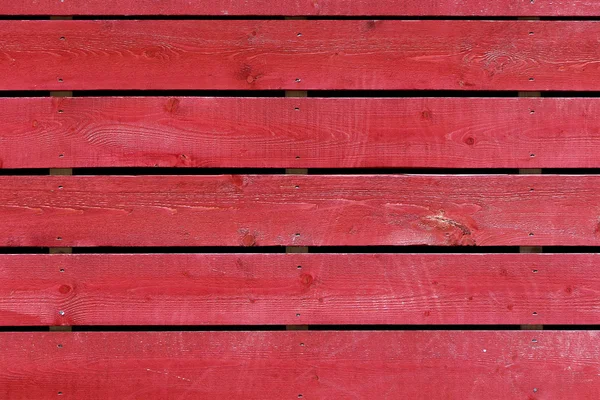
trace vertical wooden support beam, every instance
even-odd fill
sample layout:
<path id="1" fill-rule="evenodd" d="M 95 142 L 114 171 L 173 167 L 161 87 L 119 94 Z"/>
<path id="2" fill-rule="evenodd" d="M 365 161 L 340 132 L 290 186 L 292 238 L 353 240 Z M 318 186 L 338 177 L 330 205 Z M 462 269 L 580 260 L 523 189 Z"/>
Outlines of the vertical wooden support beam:
<path id="1" fill-rule="evenodd" d="M 304 98 L 309 96 L 307 91 L 285 91 L 285 97 L 296 98 Z M 309 251 L 308 247 L 287 246 L 286 249 L 286 253 L 308 253 Z M 286 174 L 304 175 L 308 173 L 308 169 L 286 169 Z M 288 330 L 308 330 L 308 325 L 289 325 L 285 327 Z M 286 20 L 299 20 L 306 19 L 306 17 L 287 17 Z"/>
<path id="2" fill-rule="evenodd" d="M 542 247 L 537 247 L 523 246 L 519 248 L 521 253 L 542 253 Z M 519 92 L 518 97 L 541 97 L 541 92 Z M 542 169 L 520 169 L 519 172 L 521 174 L 542 174 Z"/>
<path id="3" fill-rule="evenodd" d="M 286 253 L 290 254 L 309 253 L 309 247 L 298 246 L 286 246 Z M 308 330 L 308 325 L 290 325 L 286 326 L 286 330 Z M 302 172 L 305 170 L 286 170 L 286 174 L 305 174 L 308 172 Z M 296 314 L 299 316 L 301 314 Z"/>
<path id="4" fill-rule="evenodd" d="M 523 246 L 519 248 L 521 253 L 542 253 L 544 248 L 536 246 Z M 541 174 L 543 170 L 539 169 L 520 169 L 519 172 L 521 174 Z M 521 325 L 521 330 L 543 330 L 543 325 Z M 518 94 L 521 97 L 541 97 L 541 94 L 538 92 L 523 92 Z"/>
<path id="5" fill-rule="evenodd" d="M 294 98 L 304 98 L 309 96 L 307 91 L 285 91 L 285 97 Z M 290 246 L 286 248 L 286 253 L 308 253 L 308 247 L 296 247 Z M 297 175 L 308 174 L 308 169 L 286 169 L 286 174 L 295 174 Z M 286 17 L 285 20 L 302 20 L 306 19 L 306 17 Z"/>
<path id="6" fill-rule="evenodd" d="M 299 253 L 309 253 L 309 247 L 293 246 L 287 246 L 286 249 L 286 253 L 290 254 L 294 253 L 298 254 Z M 308 325 L 290 325 L 286 326 L 286 330 L 309 330 Z M 288 169 L 285 174 L 307 174 L 309 170 L 301 169 Z M 298 313 L 297 316 L 301 316 Z"/>
<path id="7" fill-rule="evenodd" d="M 50 169 L 49 172 L 50 175 L 56 175 L 61 176 L 72 175 L 72 169 Z M 49 93 L 51 97 L 72 97 L 74 92 L 70 91 L 53 91 Z M 72 253 L 72 248 L 50 248 L 50 254 L 57 254 Z M 73 18 L 69 16 L 53 16 L 49 18 L 52 20 L 72 20 Z"/>
<path id="8" fill-rule="evenodd" d="M 61 169 L 55 168 L 57 169 L 50 169 L 48 174 L 55 176 L 67 176 L 73 174 L 73 169 Z M 50 248 L 50 254 L 57 254 L 72 253 L 72 248 Z M 73 92 L 67 92 L 61 91 L 59 92 L 50 92 L 51 97 L 71 97 Z"/>
<path id="9" fill-rule="evenodd" d="M 543 253 L 543 248 L 541 247 L 527 246 L 523 246 L 519 248 L 521 253 Z M 518 97 L 541 97 L 541 92 L 519 92 Z M 519 172 L 521 174 L 542 174 L 542 169 L 520 169 Z M 543 325 L 521 325 L 521 330 L 543 330 Z M 539 18 L 519 18 L 526 20 L 539 20 Z"/>
<path id="10" fill-rule="evenodd" d="M 65 176 L 72 175 L 73 173 L 72 169 L 50 169 L 48 174 L 55 176 Z M 69 91 L 54 91 L 50 92 L 50 97 L 73 97 L 73 92 Z M 49 253 L 52 254 L 67 254 L 72 253 L 72 248 L 50 248 Z M 49 329 L 51 331 L 72 331 L 72 327 L 68 326 L 50 326 Z M 51 20 L 72 20 L 72 17 L 66 16 L 58 16 L 54 17 L 50 17 Z"/>
<path id="11" fill-rule="evenodd" d="M 286 91 L 285 93 L 285 97 L 294 98 L 303 98 L 308 97 L 308 92 L 306 91 Z M 286 169 L 286 174 L 308 174 L 308 169 Z"/>

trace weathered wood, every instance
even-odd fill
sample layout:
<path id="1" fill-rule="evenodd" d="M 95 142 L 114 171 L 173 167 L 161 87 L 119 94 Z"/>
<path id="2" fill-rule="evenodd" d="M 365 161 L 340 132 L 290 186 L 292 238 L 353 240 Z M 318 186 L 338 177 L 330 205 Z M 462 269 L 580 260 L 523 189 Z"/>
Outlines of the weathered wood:
<path id="1" fill-rule="evenodd" d="M 294 98 L 304 98 L 309 96 L 307 91 L 285 91 L 285 97 Z M 286 253 L 308 253 L 310 248 L 306 247 L 301 247 L 291 246 L 286 248 Z M 286 174 L 295 174 L 297 175 L 308 174 L 308 169 L 286 169 Z M 293 325 L 287 325 L 286 328 L 288 330 L 308 330 L 308 325 L 299 325 L 295 324 Z M 296 19 L 294 17 L 289 17 L 287 19 Z M 303 17 L 298 17 L 297 19 L 306 19 Z M 300 314 L 295 314 L 299 317 L 300 317 Z M 297 319 L 295 322 L 298 323 Z"/>
<path id="2" fill-rule="evenodd" d="M 85 246 L 267 246 L 388 245 L 431 245 L 600 246 L 600 228 L 597 211 L 600 207 L 600 176 L 504 175 L 353 175 L 208 175 L 204 176 L 0 176 L 0 246 L 66 247 Z"/>
<path id="3" fill-rule="evenodd" d="M 51 176 L 68 176 L 72 175 L 72 169 L 50 169 L 49 173 L 50 173 Z M 52 254 L 67 254 L 72 253 L 72 248 L 68 247 L 54 247 L 49 249 L 49 253 Z"/>
<path id="4" fill-rule="evenodd" d="M 542 253 L 544 248 L 540 247 L 524 246 L 526 247 L 520 247 L 520 253 Z M 534 325 L 521 325 L 521 329 L 526 330 L 543 330 L 543 324 L 536 324 Z M 527 169 L 521 169 L 519 172 L 522 174 L 541 174 L 543 169 L 535 169 L 529 168 Z M 519 97 L 541 97 L 541 92 L 518 92 Z M 539 18 L 534 18 L 530 20 L 539 20 Z"/>
<path id="5" fill-rule="evenodd" d="M 0 98 L 0 163 L 3 168 L 123 167 L 127 166 L 321 168 L 376 167 L 515 168 L 600 168 L 600 99 L 588 98 L 304 98 L 270 98 L 112 97 L 94 98 L 76 97 L 59 99 L 41 98 Z"/>
<path id="6" fill-rule="evenodd" d="M 379 1 L 357 0 L 310 0 L 288 1 L 254 0 L 239 1 L 235 0 L 198 1 L 180 0 L 159 1 L 155 0 L 92 0 L 80 1 L 38 0 L 3 1 L 0 5 L 0 15 L 152 15 L 253 16 L 295 16 L 299 15 L 312 16 L 524 16 L 589 16 L 596 17 L 600 12 L 600 5 L 595 0 L 551 1 L 520 0 L 512 1 L 459 0 L 445 1 L 393 0 Z"/>
<path id="7" fill-rule="evenodd" d="M 314 89 L 499 90 L 537 91 L 542 90 L 600 90 L 600 78 L 594 66 L 599 62 L 600 23 L 589 21 L 491 21 L 435 20 L 413 21 L 384 20 L 378 21 L 350 20 L 271 20 L 145 21 L 127 20 L 105 21 L 38 21 L 0 21 L 0 40 L 3 45 L 0 74 L 11 78 L 0 81 L 0 90 L 165 89 L 310 90 Z"/>
<path id="8" fill-rule="evenodd" d="M 50 175 L 63 176 L 73 175 L 73 170 L 66 168 L 62 168 L 60 169 L 50 169 L 49 172 Z M 49 250 L 50 254 L 63 254 L 72 253 L 72 248 L 50 248 Z M 50 92 L 50 96 L 53 97 L 63 98 L 64 97 L 72 97 L 74 93 L 67 91 L 60 91 L 58 92 Z M 61 19 L 59 20 L 72 19 L 69 17 L 53 17 L 53 19 Z M 21 151 L 28 153 L 24 147 Z M 39 145 L 45 147 L 45 145 L 40 143 Z"/>
<path id="9" fill-rule="evenodd" d="M 285 97 L 292 98 L 304 98 L 309 96 L 307 91 L 285 91 Z M 308 169 L 289 168 L 285 170 L 287 174 L 308 174 Z M 306 251 L 297 251 L 299 248 L 290 248 L 291 252 L 309 252 L 307 248 Z M 294 107 L 295 111 L 300 111 L 300 107 Z M 294 19 L 294 17 L 288 17 L 287 20 Z M 305 19 L 304 17 L 300 17 L 296 19 Z"/>
<path id="10" fill-rule="evenodd" d="M 600 381 L 598 332 L 529 332 L 525 331 L 483 332 L 310 332 L 154 332 L 0 333 L 0 396 L 9 399 L 56 399 L 58 393 L 65 398 L 86 399 L 128 398 L 135 399 L 159 398 L 164 399 L 299 399 L 370 399 L 374 398 L 427 399 L 443 397 L 455 399 L 567 399 L 596 400 Z"/>
<path id="11" fill-rule="evenodd" d="M 600 183 L 599 176 L 556 176 L 482 175 L 478 176 L 398 175 L 357 175 L 353 176 L 301 175 L 222 175 L 218 176 L 82 176 L 62 177 L 0 176 L 0 246 L 66 247 L 87 246 L 245 246 L 430 245 L 596 246 L 600 244 L 598 215 L 593 210 L 600 208 L 600 194 L 596 189 Z"/>
<path id="12" fill-rule="evenodd" d="M 0 255 L 0 324 L 7 326 L 62 325 L 208 325 L 425 324 L 594 324 L 599 320 L 600 300 L 596 295 L 600 290 L 599 254 L 321 254 L 112 254 L 82 255 Z"/>

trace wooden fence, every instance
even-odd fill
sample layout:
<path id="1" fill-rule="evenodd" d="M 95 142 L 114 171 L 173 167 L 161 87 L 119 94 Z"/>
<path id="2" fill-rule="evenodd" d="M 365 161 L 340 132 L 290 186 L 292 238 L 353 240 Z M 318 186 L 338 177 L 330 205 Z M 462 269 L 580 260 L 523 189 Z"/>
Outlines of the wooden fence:
<path id="1" fill-rule="evenodd" d="M 0 3 L 0 286 L 0 399 L 599 399 L 600 388 L 600 253 L 600 2 L 531 0 L 498 1 L 234 0 L 13 0 Z"/>

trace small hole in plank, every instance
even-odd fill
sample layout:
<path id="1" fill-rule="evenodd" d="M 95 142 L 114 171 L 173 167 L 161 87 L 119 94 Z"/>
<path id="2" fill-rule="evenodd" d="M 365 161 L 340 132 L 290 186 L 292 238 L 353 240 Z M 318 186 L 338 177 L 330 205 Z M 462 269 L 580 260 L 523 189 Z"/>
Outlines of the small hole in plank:
<path id="1" fill-rule="evenodd" d="M 57 347 L 59 348 L 63 348 L 63 345 L 62 344 L 58 344 Z"/>
<path id="2" fill-rule="evenodd" d="M 297 312 L 296 317 L 300 317 L 301 315 L 302 314 L 298 313 Z"/>
<path id="3" fill-rule="evenodd" d="M 295 81 L 296 83 L 300 83 L 301 82 L 301 78 L 296 78 Z"/>
<path id="4" fill-rule="evenodd" d="M 297 159 L 298 159 L 302 158 L 299 156 L 294 157 Z"/>
<path id="5" fill-rule="evenodd" d="M 538 341 L 538 340 L 534 338 L 533 340 L 532 338 L 532 343 L 537 343 Z"/>
<path id="6" fill-rule="evenodd" d="M 529 81 L 534 81 L 535 80 L 532 76 L 531 78 L 530 76 Z"/>
<path id="7" fill-rule="evenodd" d="M 58 241 L 62 240 L 62 237 L 57 237 L 56 240 L 58 240 Z"/>
<path id="8" fill-rule="evenodd" d="M 297 36 L 298 37 L 302 37 L 302 33 L 298 33 Z"/>
<path id="9" fill-rule="evenodd" d="M 537 312 L 533 312 L 532 314 L 533 316 L 537 316 L 539 314 Z"/>
<path id="10" fill-rule="evenodd" d="M 58 78 L 58 82 L 61 83 L 63 83 L 64 82 L 62 78 Z"/>
<path id="11" fill-rule="evenodd" d="M 61 190 L 63 189 L 63 186 L 58 186 L 58 189 Z"/>
<path id="12" fill-rule="evenodd" d="M 302 269 L 302 267 L 303 266 L 299 265 L 298 264 L 297 269 Z"/>
<path id="13" fill-rule="evenodd" d="M 530 110 L 530 114 L 535 114 L 535 110 Z"/>
<path id="14" fill-rule="evenodd" d="M 295 188 L 298 189 L 301 187 L 298 185 L 296 185 Z"/>
<path id="15" fill-rule="evenodd" d="M 61 109 L 57 111 L 59 112 L 57 113 L 61 114 L 65 111 Z"/>
<path id="16" fill-rule="evenodd" d="M 299 107 L 295 107 L 295 111 L 300 111 L 300 108 Z"/>
<path id="17" fill-rule="evenodd" d="M 535 233 L 531 232 L 530 231 L 529 236 L 534 236 L 534 234 Z"/>
<path id="18" fill-rule="evenodd" d="M 58 394 L 59 396 L 64 394 L 62 393 L 64 392 L 60 392 L 59 390 Z"/>
<path id="19" fill-rule="evenodd" d="M 300 394 L 299 393 L 298 398 L 303 398 L 303 396 L 304 395 Z"/>
<path id="20" fill-rule="evenodd" d="M 531 158 L 534 158 L 535 156 L 534 152 L 533 154 L 532 152 L 530 155 Z"/>
<path id="21" fill-rule="evenodd" d="M 64 156 L 64 154 L 59 154 L 59 158 L 63 158 Z"/>
<path id="22" fill-rule="evenodd" d="M 59 315 L 64 316 L 65 314 L 66 313 L 62 310 L 60 310 L 59 313 Z"/>
<path id="23" fill-rule="evenodd" d="M 531 31 L 530 30 L 529 35 L 534 35 L 534 33 L 535 32 Z"/>
<path id="24" fill-rule="evenodd" d="M 304 343 L 300 343 L 300 346 L 303 347 L 306 345 Z"/>
<path id="25" fill-rule="evenodd" d="M 530 192 L 532 192 L 536 190 L 534 188 L 530 188 Z"/>
<path id="26" fill-rule="evenodd" d="M 63 36 L 61 36 L 60 39 L 61 41 L 65 41 L 67 39 Z"/>
<path id="27" fill-rule="evenodd" d="M 533 269 L 532 272 L 534 273 L 538 273 L 538 270 L 537 269 Z"/>

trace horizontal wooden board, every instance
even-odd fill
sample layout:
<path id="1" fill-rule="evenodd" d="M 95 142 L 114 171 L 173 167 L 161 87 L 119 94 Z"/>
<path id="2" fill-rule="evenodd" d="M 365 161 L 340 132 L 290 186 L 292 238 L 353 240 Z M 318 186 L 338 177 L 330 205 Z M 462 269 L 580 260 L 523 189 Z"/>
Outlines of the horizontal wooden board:
<path id="1" fill-rule="evenodd" d="M 537 332 L 526 331 L 484 332 L 307 332 L 208 332 L 0 333 L 0 396 L 9 399 L 99 399 L 116 398 L 139 399 L 157 398 L 166 399 L 230 398 L 241 399 L 423 399 L 440 398 L 457 399 L 564 399 L 595 400 L 600 389 L 599 336 L 597 331 Z"/>
<path id="2" fill-rule="evenodd" d="M 7 15 L 179 15 L 218 16 L 295 16 L 299 15 L 306 16 L 597 16 L 600 12 L 600 6 L 595 0 L 578 0 L 566 2 L 525 0 L 492 2 L 481 0 L 426 2 L 414 0 L 395 0 L 379 1 L 357 0 L 306 0 L 288 1 L 250 0 L 241 1 L 231 0 L 221 0 L 206 2 L 183 0 L 158 1 L 154 0 L 88 0 L 81 2 L 50 0 L 11 1 L 0 3 L 0 14 Z"/>
<path id="3" fill-rule="evenodd" d="M 351 167 L 544 168 L 600 168 L 600 120 L 600 100 L 587 98 L 257 98 L 137 97 L 75 98 L 5 98 L 0 100 L 0 166 L 8 168 L 139 167 L 152 166 L 181 167 L 347 168 Z"/>
<path id="4" fill-rule="evenodd" d="M 68 247 L 83 246 L 268 246 L 385 245 L 500 245 L 528 246 L 569 245 L 600 245 L 600 176 L 551 176 L 487 175 L 472 176 L 402 175 L 301 175 L 215 175 L 209 176 L 1 176 L 0 182 L 0 245 Z"/>
<path id="5" fill-rule="evenodd" d="M 534 21 L 386 20 L 376 21 L 354 20 L 175 20 L 57 21 L 6 21 L 0 21 L 0 40 L 3 44 L 0 74 L 10 78 L 0 81 L 0 90 L 163 89 L 228 89 L 247 90 L 264 89 L 313 90 L 322 89 L 387 89 L 512 90 L 528 91 L 541 90 L 600 90 L 600 80 L 596 66 L 599 62 L 600 21 Z"/>
<path id="6" fill-rule="evenodd" d="M 0 255 L 0 324 L 7 326 L 62 325 L 213 325 L 382 324 L 596 324 L 600 318 L 600 275 L 597 271 L 600 255 L 594 254 L 262 254 L 105 254 L 87 255 Z"/>

